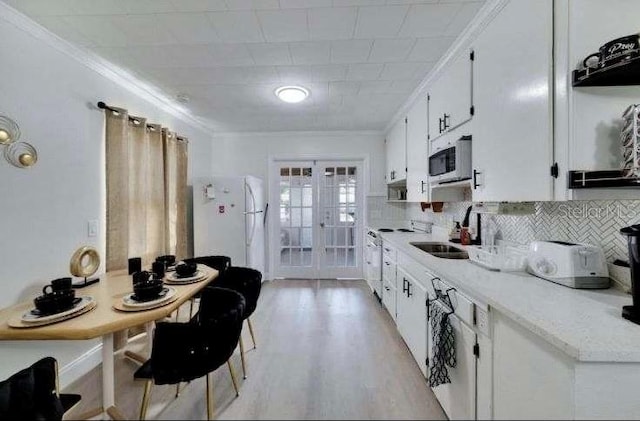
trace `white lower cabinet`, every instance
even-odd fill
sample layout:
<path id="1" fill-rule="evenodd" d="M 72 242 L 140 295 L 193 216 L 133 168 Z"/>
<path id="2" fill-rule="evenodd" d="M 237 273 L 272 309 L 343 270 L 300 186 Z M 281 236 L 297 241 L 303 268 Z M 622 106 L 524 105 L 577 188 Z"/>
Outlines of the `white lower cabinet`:
<path id="1" fill-rule="evenodd" d="M 400 333 L 424 375 L 426 376 L 427 370 L 427 365 L 426 361 L 427 355 L 427 290 L 415 278 L 405 271 L 402 267 L 397 266 L 397 292 L 396 296 L 397 304 L 396 310 L 397 314 L 396 324 Z"/>
<path id="2" fill-rule="evenodd" d="M 393 283 L 384 277 L 383 284 L 383 288 L 382 303 L 389 313 L 395 322 L 397 319 L 397 309 L 396 305 L 397 295 L 397 290 L 395 284 L 395 278 Z"/>

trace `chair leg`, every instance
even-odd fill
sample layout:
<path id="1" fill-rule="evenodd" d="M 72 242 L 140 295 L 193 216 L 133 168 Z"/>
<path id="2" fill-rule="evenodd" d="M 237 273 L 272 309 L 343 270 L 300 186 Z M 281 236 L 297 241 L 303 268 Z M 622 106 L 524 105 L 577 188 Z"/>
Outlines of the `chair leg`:
<path id="1" fill-rule="evenodd" d="M 175 397 L 178 398 L 180 394 L 180 388 L 181 384 L 179 381 L 176 385 L 176 392 Z"/>
<path id="2" fill-rule="evenodd" d="M 239 395 L 239 390 L 234 370 L 230 360 L 228 360 L 227 363 L 231 377 L 234 388 L 236 392 L 236 397 L 240 396 Z"/>
<path id="3" fill-rule="evenodd" d="M 255 336 L 253 327 L 250 318 L 247 318 L 247 321 L 250 333 L 254 347 L 255 350 L 257 348 Z"/>
<path id="4" fill-rule="evenodd" d="M 213 383 L 211 377 L 211 373 L 206 374 L 206 390 L 207 412 L 207 419 L 212 421 L 213 417 L 214 410 L 213 389 Z"/>
<path id="5" fill-rule="evenodd" d="M 240 350 L 241 360 L 243 372 L 243 378 L 246 379 L 247 377 L 247 373 L 246 366 L 244 345 L 243 342 L 242 335 L 241 335 L 239 340 Z"/>
<path id="6" fill-rule="evenodd" d="M 190 321 L 193 316 L 194 298 L 190 299 L 190 305 L 189 320 L 190 318 Z"/>
<path id="7" fill-rule="evenodd" d="M 180 307 L 178 307 L 177 309 L 176 307 L 175 322 L 178 322 L 179 316 Z"/>
<path id="8" fill-rule="evenodd" d="M 151 389 L 153 384 L 153 380 L 147 380 L 145 384 L 144 393 L 142 402 L 140 410 L 140 415 L 139 419 L 141 420 L 145 420 L 148 407 L 150 399 Z"/>

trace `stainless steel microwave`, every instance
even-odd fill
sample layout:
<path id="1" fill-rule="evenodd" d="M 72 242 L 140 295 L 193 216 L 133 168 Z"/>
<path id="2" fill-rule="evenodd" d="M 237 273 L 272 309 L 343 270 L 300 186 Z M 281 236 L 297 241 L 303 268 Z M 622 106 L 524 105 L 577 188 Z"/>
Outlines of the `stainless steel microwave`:
<path id="1" fill-rule="evenodd" d="M 472 175 L 471 146 L 471 135 L 463 136 L 455 141 L 453 145 L 434 151 L 429 157 L 429 174 L 433 182 L 440 184 L 470 179 Z"/>

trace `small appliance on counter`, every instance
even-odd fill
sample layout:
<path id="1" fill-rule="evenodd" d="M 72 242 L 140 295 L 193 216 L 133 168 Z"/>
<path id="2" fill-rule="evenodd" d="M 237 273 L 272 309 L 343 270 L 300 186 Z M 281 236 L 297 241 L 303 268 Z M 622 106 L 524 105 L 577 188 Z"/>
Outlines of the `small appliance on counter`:
<path id="1" fill-rule="evenodd" d="M 633 300 L 631 306 L 623 306 L 622 314 L 623 318 L 627 319 L 637 324 L 640 324 L 640 225 L 633 225 L 621 229 L 620 232 L 627 237 L 628 242 L 629 262 L 631 277 L 631 291 Z"/>
<path id="2" fill-rule="evenodd" d="M 560 241 L 533 241 L 529 246 L 527 271 L 532 274 L 543 279 L 572 288 L 581 289 L 599 289 L 610 288 L 610 279 L 604 254 L 601 248 L 593 245 L 572 243 Z"/>

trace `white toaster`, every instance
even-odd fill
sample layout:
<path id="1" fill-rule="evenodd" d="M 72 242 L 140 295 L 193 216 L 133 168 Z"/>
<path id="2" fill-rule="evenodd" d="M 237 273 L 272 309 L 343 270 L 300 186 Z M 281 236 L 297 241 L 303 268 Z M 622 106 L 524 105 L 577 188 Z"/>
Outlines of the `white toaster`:
<path id="1" fill-rule="evenodd" d="M 602 249 L 594 245 L 570 243 L 559 241 L 534 241 L 530 244 L 527 267 L 528 272 L 538 277 L 573 288 L 587 289 L 608 288 L 610 284 L 607 264 Z"/>

